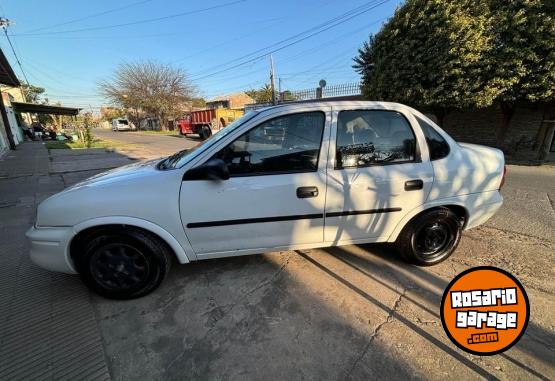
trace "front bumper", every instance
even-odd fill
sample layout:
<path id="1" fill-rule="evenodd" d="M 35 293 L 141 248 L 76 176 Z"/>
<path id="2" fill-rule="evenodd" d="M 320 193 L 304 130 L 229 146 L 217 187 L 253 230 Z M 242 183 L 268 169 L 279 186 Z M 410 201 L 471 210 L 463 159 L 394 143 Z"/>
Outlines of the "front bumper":
<path id="1" fill-rule="evenodd" d="M 32 227 L 26 232 L 26 236 L 30 241 L 30 257 L 33 262 L 39 266 L 48 270 L 73 274 L 77 273 L 69 255 L 69 244 L 75 233 L 72 227 Z"/>

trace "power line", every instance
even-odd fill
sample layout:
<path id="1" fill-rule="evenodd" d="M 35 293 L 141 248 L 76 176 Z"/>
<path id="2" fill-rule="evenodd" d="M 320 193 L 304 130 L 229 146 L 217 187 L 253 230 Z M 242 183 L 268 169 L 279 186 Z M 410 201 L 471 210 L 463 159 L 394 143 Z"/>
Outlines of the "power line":
<path id="1" fill-rule="evenodd" d="M 8 41 L 12 51 L 17 63 L 19 66 L 23 76 L 27 85 L 29 85 L 29 82 L 26 75 L 21 63 L 10 38 L 7 32 L 7 28 L 14 23 L 11 22 L 11 21 L 6 18 L 1 17 L 3 18 L 0 18 L 0 26 L 1 26 Z"/>
<path id="2" fill-rule="evenodd" d="M 115 12 L 136 6 L 152 1 L 153 0 L 143 0 L 123 6 L 117 8 L 113 8 L 108 10 L 93 14 L 79 18 L 70 20 L 65 22 L 42 27 L 25 32 L 23 33 L 32 33 L 43 30 L 53 28 L 70 24 L 86 20 L 107 14 Z"/>
<path id="3" fill-rule="evenodd" d="M 250 56 L 258 52 L 265 51 L 265 52 L 255 57 L 223 69 L 218 70 L 209 74 L 194 76 L 190 79 L 197 80 L 213 76 L 226 71 L 242 66 L 246 64 L 260 59 L 272 53 L 279 51 L 303 41 L 316 35 L 333 28 L 369 11 L 389 1 L 390 0 L 383 0 L 377 3 L 373 1 L 365 5 L 367 7 L 353 14 L 352 15 L 352 10 L 343 15 L 333 19 L 334 21 L 330 23 L 330 21 L 316 27 L 310 28 L 309 30 L 320 29 L 308 35 L 293 41 L 287 44 L 271 50 L 266 51 L 269 47 L 279 45 L 289 40 L 293 39 L 297 36 L 305 34 L 307 31 L 298 34 L 294 36 L 271 45 L 268 47 L 260 49 L 254 52 L 213 68 L 214 69 L 221 67 Z M 323 28 L 322 25 L 330 24 Z M 344 16 L 348 14 L 348 18 Z"/>
<path id="4" fill-rule="evenodd" d="M 266 26 L 262 28 L 257 29 L 248 33 L 241 35 L 235 38 L 229 39 L 205 49 L 196 52 L 186 56 L 178 59 L 171 63 L 177 63 L 196 56 L 205 52 L 210 51 L 216 48 L 227 45 L 232 42 L 242 39 L 249 36 L 258 34 L 260 32 L 271 28 L 280 23 L 280 21 L 288 17 L 281 17 L 276 19 L 277 21 Z"/>
<path id="5" fill-rule="evenodd" d="M 353 34 L 386 20 L 389 17 L 384 17 L 371 22 L 361 27 L 356 28 L 338 36 L 330 40 L 328 40 L 317 46 L 293 55 L 286 57 L 280 61 L 281 64 L 297 60 L 300 58 L 306 57 L 306 53 L 311 53 L 319 51 L 323 47 L 328 47 L 340 41 L 345 37 Z M 302 74 L 310 72 L 317 68 L 325 65 L 326 70 L 318 70 L 318 73 L 329 73 L 328 69 L 330 62 L 335 62 L 339 56 L 344 54 L 347 51 L 341 51 L 340 54 L 335 55 L 324 62 L 311 67 L 311 69 L 302 71 L 301 72 L 287 73 L 290 77 L 284 79 L 290 80 L 296 78 L 300 75 L 305 78 L 309 76 L 302 76 Z M 226 80 L 233 80 L 244 77 L 247 77 L 259 72 L 267 71 L 266 65 L 263 68 L 243 74 L 241 74 L 229 77 L 221 78 L 217 81 Z M 253 87 L 253 82 L 233 87 L 234 90 L 239 90 Z M 341 71 L 352 70 L 350 67 L 341 70 Z M 256 81 L 259 83 L 265 83 L 265 81 Z M 301 81 L 298 83 L 304 83 L 308 81 Z M 211 95 L 216 93 L 210 92 Z M 280 74 L 280 78 L 284 78 Z M 349 50 L 353 48 L 352 46 Z M 336 66 L 331 67 L 335 68 Z"/>
<path id="6" fill-rule="evenodd" d="M 60 77 L 56 77 L 52 76 L 49 72 L 43 70 L 43 68 L 37 64 L 32 64 L 27 57 L 24 61 L 29 73 L 34 72 L 41 74 L 42 78 L 36 75 L 33 76 L 39 79 L 40 83 L 44 85 L 47 79 L 49 83 L 55 83 L 55 86 L 45 86 L 55 91 L 66 92 L 65 87 L 73 87 L 74 85 L 73 83 L 67 82 L 63 79 L 59 78 L 65 78 L 65 74 L 60 74 Z M 88 95 L 92 93 L 81 93 L 76 95 Z M 61 87 L 56 86 L 61 84 Z"/>
<path id="7" fill-rule="evenodd" d="M 289 41 L 291 41 L 301 37 L 311 32 L 316 31 L 357 12 L 358 12 L 372 5 L 376 0 L 373 0 L 369 2 L 350 10 L 343 14 L 333 18 L 299 33 L 260 49 L 258 49 L 250 53 L 237 58 L 227 62 L 223 64 L 217 65 L 210 69 L 207 69 L 199 73 L 197 76 L 201 76 L 202 74 L 211 70 L 219 68 L 240 60 L 245 59 L 258 53 L 263 52 L 270 48 L 278 46 Z M 267 51 L 264 55 L 270 54 Z"/>
<path id="8" fill-rule="evenodd" d="M 330 63 L 334 63 L 348 51 L 359 45 L 357 44 L 342 52 L 326 59 L 326 61 L 313 66 L 309 69 L 300 72 L 282 73 L 278 76 L 282 79 L 285 79 L 289 81 L 300 76 L 305 78 L 309 75 L 301 75 L 307 73 L 312 73 L 316 69 L 323 66 L 322 70 L 312 74 L 310 80 L 313 80 L 314 76 L 332 72 L 345 72 L 352 69 L 350 66 L 337 71 L 338 65 L 331 66 Z M 360 27 L 358 27 L 336 37 L 326 41 L 321 44 L 309 49 L 280 60 L 280 64 L 291 62 L 307 56 L 307 53 L 313 53 L 318 51 L 323 47 L 328 47 L 342 41 L 345 37 L 361 31 L 381 22 L 387 19 L 389 17 L 383 17 Z M 234 80 L 240 78 L 247 77 L 260 72 L 267 71 L 267 67 L 265 66 L 257 70 L 251 71 L 251 70 L 247 73 L 215 79 L 209 80 L 209 82 L 214 81 L 216 82 Z M 251 83 L 233 87 L 237 90 L 252 87 L 252 81 Z M 299 83 L 304 83 L 308 81 L 300 81 Z M 337 69 L 335 70 L 330 70 L 328 69 Z M 282 77 L 284 74 L 286 77 Z"/>
<path id="9" fill-rule="evenodd" d="M 280 65 L 297 60 L 301 58 L 305 58 L 310 54 L 318 52 L 324 47 L 328 48 L 330 46 L 342 41 L 345 37 L 366 29 L 387 19 L 389 17 L 384 17 L 346 32 L 330 40 L 327 40 L 316 46 L 293 55 L 280 59 Z M 253 71 L 249 69 L 247 73 L 223 77 L 218 77 L 218 79 L 210 79 L 208 83 L 211 84 L 247 77 L 260 72 L 267 72 L 267 67 L 265 66 Z M 318 64 L 310 69 L 300 72 L 294 72 L 285 74 L 281 72 L 279 76 L 283 79 L 283 75 L 287 75 L 292 76 L 284 79 L 289 79 L 296 78 L 299 74 L 303 74 L 311 71 L 315 68 L 336 60 L 339 55 L 343 55 L 346 51 L 343 51 L 339 54 L 327 59 L 326 62 Z M 350 66 L 347 70 L 351 70 Z M 205 80 L 202 84 L 206 84 Z M 261 60 L 258 62 L 262 62 L 262 58 Z"/>
<path id="10" fill-rule="evenodd" d="M 155 22 L 183 16 L 188 15 L 200 13 L 212 10 L 230 6 L 248 1 L 249 0 L 237 0 L 213 6 L 195 10 L 178 13 L 160 17 L 140 20 L 126 23 L 117 24 L 102 26 L 84 28 L 71 30 L 36 33 L 29 33 L 13 34 L 13 36 L 48 35 L 70 33 L 89 31 L 92 31 L 117 28 L 134 25 Z"/>

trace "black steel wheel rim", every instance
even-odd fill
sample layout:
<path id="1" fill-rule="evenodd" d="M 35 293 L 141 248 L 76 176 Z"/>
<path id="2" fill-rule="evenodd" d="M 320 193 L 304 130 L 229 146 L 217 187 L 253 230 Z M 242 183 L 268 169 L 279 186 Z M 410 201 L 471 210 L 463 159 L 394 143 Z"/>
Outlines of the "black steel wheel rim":
<path id="1" fill-rule="evenodd" d="M 125 244 L 118 243 L 116 244 L 109 244 L 101 247 L 95 251 L 91 258 L 90 265 L 91 273 L 96 281 L 105 288 L 112 289 L 131 289 L 139 287 L 147 282 L 150 270 L 147 258 L 140 250 L 132 246 Z"/>
<path id="2" fill-rule="evenodd" d="M 455 239 L 455 235 L 450 225 L 443 221 L 435 221 L 425 225 L 418 230 L 415 236 L 415 242 L 414 249 L 419 257 L 424 260 L 434 260 L 446 253 L 451 247 Z"/>

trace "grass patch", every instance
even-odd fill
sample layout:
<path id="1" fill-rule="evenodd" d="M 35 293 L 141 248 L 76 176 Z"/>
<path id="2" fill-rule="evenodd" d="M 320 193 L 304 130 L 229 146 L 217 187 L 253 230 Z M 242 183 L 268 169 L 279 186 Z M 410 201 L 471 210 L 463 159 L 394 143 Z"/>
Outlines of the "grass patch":
<path id="1" fill-rule="evenodd" d="M 104 149 L 119 147 L 124 146 L 128 146 L 131 144 L 128 144 L 112 141 L 98 139 L 94 139 L 90 147 L 86 147 L 86 145 L 79 141 L 75 142 L 63 141 L 46 141 L 44 146 L 48 149 L 76 149 L 99 148 L 106 148 Z"/>

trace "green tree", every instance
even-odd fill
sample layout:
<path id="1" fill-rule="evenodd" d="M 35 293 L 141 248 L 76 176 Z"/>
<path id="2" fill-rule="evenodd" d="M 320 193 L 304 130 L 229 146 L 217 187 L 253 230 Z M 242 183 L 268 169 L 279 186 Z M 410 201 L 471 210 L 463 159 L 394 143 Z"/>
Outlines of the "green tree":
<path id="1" fill-rule="evenodd" d="M 284 101 L 293 101 L 297 100 L 297 99 L 293 93 L 289 90 L 284 90 L 286 91 L 283 91 L 280 99 L 281 99 Z"/>
<path id="2" fill-rule="evenodd" d="M 192 103 L 192 107 L 199 108 L 205 108 L 206 106 L 206 102 L 204 98 L 200 97 L 196 98 L 193 98 L 191 102 Z"/>
<path id="3" fill-rule="evenodd" d="M 482 59 L 489 52 L 492 44 L 492 27 L 487 4 L 470 0 L 451 1 L 447 0 L 408 0 L 405 4 L 396 10 L 395 14 L 376 35 L 372 36 L 361 48 L 353 66 L 362 76 L 362 89 L 365 96 L 374 100 L 395 101 L 430 110 L 435 114 L 440 125 L 447 110 L 488 106 L 501 92 L 492 79 L 484 74 L 488 67 L 488 62 Z"/>
<path id="4" fill-rule="evenodd" d="M 92 113 L 88 112 L 83 114 L 82 121 L 82 140 L 83 144 L 86 148 L 90 148 L 92 144 L 94 139 L 93 135 L 91 131 L 93 118 Z"/>
<path id="5" fill-rule="evenodd" d="M 39 103 L 41 99 L 41 96 L 45 93 L 45 89 L 41 87 L 35 86 L 30 84 L 26 84 L 22 81 L 20 81 L 22 90 L 24 95 L 25 95 L 25 99 L 27 103 Z"/>
<path id="6" fill-rule="evenodd" d="M 270 85 L 269 84 L 265 84 L 262 88 L 258 89 L 252 89 L 244 92 L 248 95 L 255 100 L 256 103 L 267 103 L 272 102 L 272 90 Z"/>
<path id="7" fill-rule="evenodd" d="M 502 122 L 496 127 L 496 134 L 498 145 L 502 144 L 508 128 L 516 106 L 523 103 L 541 103 L 546 104 L 555 102 L 555 2 L 551 0 L 490 0 L 493 29 L 495 36 L 488 60 L 493 70 L 494 81 L 499 88 L 503 89 L 497 98 L 503 114 Z"/>
<path id="8" fill-rule="evenodd" d="M 466 0 L 457 1 L 441 0 L 407 0 L 377 34 L 372 36 L 361 48 L 353 66 L 362 76 L 364 96 L 378 100 L 396 101 L 432 110 L 441 124 L 447 110 L 490 106 L 495 103 L 501 107 L 503 118 L 495 128 L 498 146 L 502 146 L 508 127 L 516 106 L 523 103 L 540 103 L 551 105 L 555 104 L 555 2 L 551 0 L 489 0 L 481 2 Z"/>

